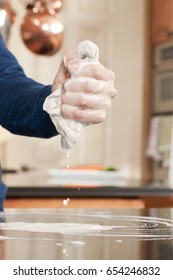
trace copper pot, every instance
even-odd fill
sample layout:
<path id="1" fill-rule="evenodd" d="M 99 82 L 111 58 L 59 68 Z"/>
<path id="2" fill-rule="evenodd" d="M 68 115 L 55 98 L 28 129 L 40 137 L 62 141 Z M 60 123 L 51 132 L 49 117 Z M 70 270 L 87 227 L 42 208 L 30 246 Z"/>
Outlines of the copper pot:
<path id="1" fill-rule="evenodd" d="M 10 32 L 11 26 L 15 20 L 16 14 L 8 2 L 3 0 L 0 0 L 0 30 L 3 37 L 5 41 L 7 41 L 10 35 Z"/>
<path id="2" fill-rule="evenodd" d="M 60 4 L 58 10 L 56 8 L 54 11 L 53 7 L 57 7 L 55 2 L 59 3 L 63 1 L 48 1 L 37 1 L 33 4 L 29 4 L 27 7 L 27 13 L 22 22 L 21 27 L 21 33 L 22 39 L 27 48 L 32 52 L 36 54 L 43 55 L 52 55 L 56 53 L 60 48 L 62 44 L 64 27 L 59 18 L 57 11 L 61 8 Z"/>

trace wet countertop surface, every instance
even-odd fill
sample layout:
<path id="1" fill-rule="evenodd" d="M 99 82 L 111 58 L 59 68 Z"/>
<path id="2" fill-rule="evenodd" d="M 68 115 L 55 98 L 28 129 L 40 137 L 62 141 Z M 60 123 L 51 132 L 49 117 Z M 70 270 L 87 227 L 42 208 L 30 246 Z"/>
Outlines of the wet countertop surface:
<path id="1" fill-rule="evenodd" d="M 42 171 L 38 172 L 22 172 L 14 174 L 3 174 L 3 181 L 8 187 L 7 198 L 19 197 L 26 198 L 34 198 L 67 197 L 71 197 L 94 198 L 125 197 L 129 198 L 148 197 L 164 197 L 173 196 L 173 188 L 170 188 L 159 183 L 155 184 L 146 184 L 145 182 L 137 181 L 127 181 L 122 179 L 121 176 L 115 174 L 111 172 L 105 172 L 97 174 L 73 172 L 74 173 L 69 173 L 65 171 L 59 171 L 56 173 L 49 173 L 46 171 Z"/>
<path id="2" fill-rule="evenodd" d="M 173 209 L 156 209 L 96 209 L 94 210 L 78 209 L 6 209 L 0 216 L 0 259 L 66 259 L 79 259 L 84 260 L 105 259 L 109 260 L 114 259 L 142 260 L 173 259 Z"/>

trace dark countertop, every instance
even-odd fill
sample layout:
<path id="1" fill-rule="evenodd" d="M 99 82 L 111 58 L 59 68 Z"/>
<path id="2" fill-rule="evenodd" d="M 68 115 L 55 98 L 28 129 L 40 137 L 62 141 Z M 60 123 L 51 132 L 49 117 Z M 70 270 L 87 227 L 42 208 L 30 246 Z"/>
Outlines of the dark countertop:
<path id="1" fill-rule="evenodd" d="M 0 213 L 0 259 L 9 260 L 103 260 L 173 260 L 173 209 L 166 208 L 136 209 L 98 209 L 92 210 L 79 208 L 81 209 L 8 209 Z"/>
<path id="2" fill-rule="evenodd" d="M 136 181 L 132 181 L 116 180 L 110 183 L 109 181 L 104 183 L 104 182 L 93 183 L 89 182 L 75 183 L 66 178 L 65 182 L 50 175 L 45 171 L 36 171 L 32 172 L 22 172 L 14 174 L 3 174 L 3 181 L 8 187 L 7 198 L 56 198 L 60 197 L 79 198 L 130 198 L 153 197 L 173 197 L 173 188 L 170 188 L 161 184 L 147 184 L 144 182 Z"/>

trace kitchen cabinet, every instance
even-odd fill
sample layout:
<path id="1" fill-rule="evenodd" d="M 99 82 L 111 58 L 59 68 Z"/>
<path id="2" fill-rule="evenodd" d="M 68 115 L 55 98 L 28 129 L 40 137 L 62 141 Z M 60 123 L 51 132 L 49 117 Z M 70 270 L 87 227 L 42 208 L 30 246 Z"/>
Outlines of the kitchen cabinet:
<path id="1" fill-rule="evenodd" d="M 155 208 L 166 208 L 168 207 L 173 208 L 173 197 L 151 197 L 147 196 L 149 197 L 133 198 L 92 198 L 74 198 L 70 199 L 68 204 L 63 203 L 64 199 L 62 198 L 7 198 L 4 205 L 4 209 L 11 208 L 72 208 L 76 209 L 81 208 L 89 209 L 106 208 L 116 209 L 121 208 L 125 209 L 129 208 L 133 209 L 138 208 L 138 209 Z"/>
<path id="2" fill-rule="evenodd" d="M 145 208 L 145 206 L 144 202 L 140 199 L 134 199 L 108 198 L 107 199 L 103 198 L 95 198 L 91 199 L 87 198 L 73 198 L 69 200 L 69 203 L 62 203 L 66 200 L 62 198 L 19 198 L 13 199 L 8 198 L 5 202 L 4 207 L 7 208 L 88 208 L 92 209 L 101 208 L 109 208 L 113 209 L 118 208 L 136 208 L 141 209 Z"/>
<path id="3" fill-rule="evenodd" d="M 3 174 L 3 181 L 8 187 L 6 199 L 4 204 L 4 208 L 94 208 L 135 208 L 144 209 L 142 208 L 173 207 L 173 189 L 163 185 L 150 185 L 143 181 L 123 181 L 119 182 L 115 180 L 115 183 L 111 185 L 107 184 L 103 185 L 91 185 L 87 186 L 87 184 L 79 186 L 80 185 L 73 185 L 63 184 L 60 179 L 56 181 L 51 180 L 52 177 L 43 171 L 37 172 L 30 171 L 13 174 Z"/>
<path id="4" fill-rule="evenodd" d="M 151 42 L 152 46 L 172 40 L 173 40 L 173 0 L 151 0 Z"/>

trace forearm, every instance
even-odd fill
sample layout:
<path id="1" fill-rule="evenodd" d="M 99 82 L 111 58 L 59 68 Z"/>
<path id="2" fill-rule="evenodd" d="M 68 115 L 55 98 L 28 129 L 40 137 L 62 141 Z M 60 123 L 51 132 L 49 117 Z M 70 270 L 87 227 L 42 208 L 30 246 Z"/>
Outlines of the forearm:
<path id="1" fill-rule="evenodd" d="M 44 86 L 33 81 L 27 78 L 22 78 L 18 75 L 16 78 L 11 76 L 10 80 L 6 79 L 4 82 L 0 82 L 1 89 L 0 90 L 0 124 L 8 130 L 15 134 L 44 138 L 48 138 L 56 135 L 57 132 L 48 114 L 43 111 L 43 103 L 46 97 L 50 94 L 51 90 L 51 86 Z"/>
<path id="2" fill-rule="evenodd" d="M 0 38 L 0 124 L 8 130 L 15 134 L 44 138 L 48 138 L 56 135 L 57 132 L 49 116 L 43 109 L 43 103 L 45 99 L 51 92 L 51 86 L 45 86 L 27 77 L 18 63 L 16 59 L 7 49 L 4 44 L 1 35 Z"/>

